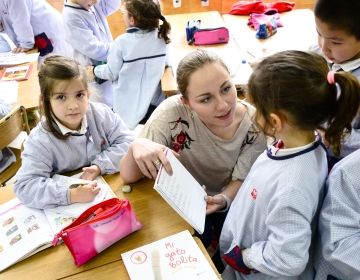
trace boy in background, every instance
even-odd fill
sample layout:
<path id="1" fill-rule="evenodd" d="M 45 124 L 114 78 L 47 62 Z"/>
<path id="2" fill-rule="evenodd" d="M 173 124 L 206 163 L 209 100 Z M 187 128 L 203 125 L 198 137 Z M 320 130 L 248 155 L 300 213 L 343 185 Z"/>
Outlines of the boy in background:
<path id="1" fill-rule="evenodd" d="M 358 18 L 360 9 L 360 0 L 348 0 L 344 1 L 332 0 L 318 0 L 315 5 L 314 9 L 317 32 L 318 32 L 318 46 L 314 47 L 312 50 L 324 56 L 328 61 L 330 70 L 335 71 L 343 71 L 353 73 L 360 81 L 360 27 Z M 340 158 L 345 157 L 359 148 L 360 148 L 360 115 L 358 114 L 353 121 L 351 134 L 345 138 L 342 148 Z M 331 166 L 337 162 L 339 158 L 331 157 L 329 163 Z"/>
<path id="2" fill-rule="evenodd" d="M 74 49 L 73 58 L 83 66 L 92 65 L 99 65 L 107 62 L 107 58 L 113 39 L 106 17 L 120 8 L 120 0 L 66 0 L 63 11 L 63 17 L 65 28 L 65 37 L 67 41 Z M 95 100 L 93 95 L 93 101 L 100 101 L 112 107 L 113 103 L 113 98 L 112 81 L 101 80 L 98 84 L 93 83 L 94 88 L 101 94 L 100 98 Z"/>

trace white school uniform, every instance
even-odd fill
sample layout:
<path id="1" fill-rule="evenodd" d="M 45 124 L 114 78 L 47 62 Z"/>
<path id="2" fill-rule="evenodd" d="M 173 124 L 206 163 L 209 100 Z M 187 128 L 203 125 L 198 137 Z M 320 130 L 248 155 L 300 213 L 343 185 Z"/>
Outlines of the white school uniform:
<path id="1" fill-rule="evenodd" d="M 319 206 L 323 193 L 323 187 L 327 174 L 327 162 L 325 149 L 319 137 L 314 143 L 302 147 L 291 149 L 277 149 L 273 146 L 269 147 L 255 162 L 231 205 L 220 236 L 220 249 L 222 254 L 227 253 L 236 246 L 247 250 L 247 255 L 243 253 L 244 263 L 260 272 L 246 275 L 236 271 L 227 265 L 222 275 L 223 279 L 255 279 L 259 280 L 282 279 L 312 279 L 311 256 L 309 250 L 316 225 L 316 218 Z"/>
<path id="2" fill-rule="evenodd" d="M 326 279 L 331 275 L 336 278 L 345 280 L 360 279 L 360 226 L 359 222 L 360 212 L 360 179 L 359 175 L 360 169 L 360 150 L 358 150 L 346 157 L 334 166 L 327 180 L 327 193 L 320 213 L 319 222 L 319 237 L 317 241 L 318 248 L 315 260 L 316 272 L 316 280 Z"/>
<path id="3" fill-rule="evenodd" d="M 163 39 L 158 37 L 158 30 L 142 30 L 136 27 L 127 29 L 127 33 L 120 35 L 115 41 L 110 51 L 107 64 L 97 66 L 94 70 L 96 76 L 103 79 L 108 79 L 113 81 L 114 97 L 114 111 L 120 115 L 130 129 L 134 129 L 145 116 L 150 105 L 158 106 L 164 100 L 164 96 L 161 89 L 160 82 L 163 73 L 168 60 L 168 46 Z"/>
<path id="4" fill-rule="evenodd" d="M 67 42 L 74 48 L 73 55 L 74 59 L 83 65 L 96 65 L 107 61 L 107 57 L 113 40 L 108 23 L 106 19 L 107 16 L 119 9 L 120 1 L 118 0 L 101 0 L 88 10 L 87 10 L 76 4 L 68 2 L 65 3 L 63 11 L 63 16 L 65 27 L 65 35 Z M 112 85 L 110 81 L 108 81 L 101 84 L 94 84 L 95 88 L 102 93 L 102 97 L 97 101 L 101 101 L 112 107 Z"/>
<path id="5" fill-rule="evenodd" d="M 53 53 L 69 56 L 72 52 L 71 47 L 66 42 L 64 36 L 64 29 L 61 14 L 57 11 L 49 4 L 43 0 L 0 0 L 0 19 L 4 29 L 4 31 L 17 46 L 30 49 L 34 47 L 34 36 L 44 32 L 51 41 L 54 48 Z"/>

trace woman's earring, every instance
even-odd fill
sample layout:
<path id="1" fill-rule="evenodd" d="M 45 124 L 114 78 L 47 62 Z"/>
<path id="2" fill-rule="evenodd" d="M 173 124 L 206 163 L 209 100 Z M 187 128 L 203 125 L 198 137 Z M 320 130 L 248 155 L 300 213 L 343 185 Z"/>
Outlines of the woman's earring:
<path id="1" fill-rule="evenodd" d="M 273 133 L 277 132 L 276 131 L 275 127 L 273 127 L 272 130 Z"/>

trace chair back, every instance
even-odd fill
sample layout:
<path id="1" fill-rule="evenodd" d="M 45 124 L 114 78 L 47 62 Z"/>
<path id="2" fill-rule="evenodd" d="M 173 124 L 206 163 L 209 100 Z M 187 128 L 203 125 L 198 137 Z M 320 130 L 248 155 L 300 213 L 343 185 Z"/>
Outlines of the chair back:
<path id="1" fill-rule="evenodd" d="M 22 131 L 26 131 L 28 135 L 30 132 L 28 121 L 26 113 L 26 109 L 22 106 L 17 106 L 19 107 L 14 108 L 11 112 L 1 119 L 0 120 L 0 150 L 4 148 L 10 144 Z"/>
<path id="2" fill-rule="evenodd" d="M 26 110 L 23 106 L 19 106 L 15 108 L 8 114 L 0 120 L 0 150 L 6 147 L 24 130 L 28 135 L 30 132 L 26 111 Z M 14 176 L 21 165 L 21 150 L 13 148 L 11 148 L 16 157 L 16 161 L 0 173 L 0 187 L 5 185 L 6 182 Z"/>

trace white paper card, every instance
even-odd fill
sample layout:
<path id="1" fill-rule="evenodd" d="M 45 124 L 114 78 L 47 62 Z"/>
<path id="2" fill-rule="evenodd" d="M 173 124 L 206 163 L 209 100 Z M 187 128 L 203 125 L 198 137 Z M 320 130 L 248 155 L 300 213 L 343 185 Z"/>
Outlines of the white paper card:
<path id="1" fill-rule="evenodd" d="M 165 280 L 209 280 L 220 279 L 218 277 L 191 235 L 188 231 L 184 231 L 127 252 L 121 255 L 129 275 L 132 280 L 138 280 L 142 279 L 153 280 L 157 280 L 161 279 Z"/>

